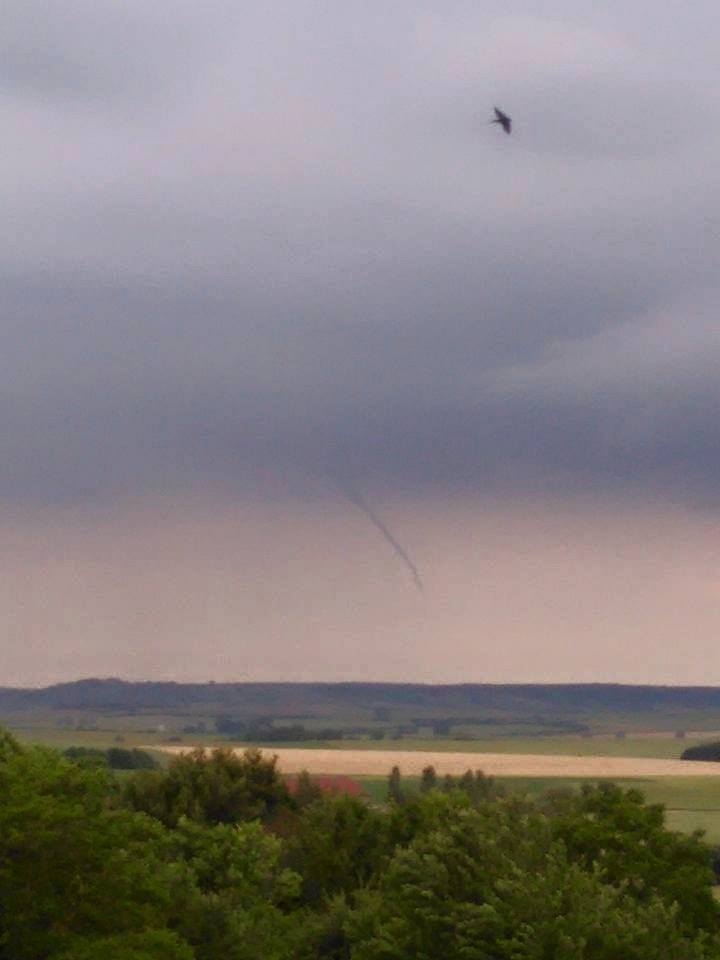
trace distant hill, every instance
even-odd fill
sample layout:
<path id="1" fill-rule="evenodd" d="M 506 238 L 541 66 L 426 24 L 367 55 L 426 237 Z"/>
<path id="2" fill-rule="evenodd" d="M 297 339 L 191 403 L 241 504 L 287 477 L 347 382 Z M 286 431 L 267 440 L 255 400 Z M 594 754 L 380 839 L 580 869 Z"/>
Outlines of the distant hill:
<path id="1" fill-rule="evenodd" d="M 678 715 L 678 721 L 684 713 L 720 712 L 720 687 L 637 686 L 614 684 L 480 684 L 440 685 L 380 683 L 213 683 L 129 682 L 117 679 L 86 679 L 37 689 L 0 688 L 0 715 L 31 711 L 92 711 L 109 712 L 164 711 L 170 713 L 228 713 L 234 716 L 325 717 L 341 714 L 361 716 L 371 713 L 413 717 L 433 716 L 518 718 L 571 717 L 601 713 L 617 715 Z"/>

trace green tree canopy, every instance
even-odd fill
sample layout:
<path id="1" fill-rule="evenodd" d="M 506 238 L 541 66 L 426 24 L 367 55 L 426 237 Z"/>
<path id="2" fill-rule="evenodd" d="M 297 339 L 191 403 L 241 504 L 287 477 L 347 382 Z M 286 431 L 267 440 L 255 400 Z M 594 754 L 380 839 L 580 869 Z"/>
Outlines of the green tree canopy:
<path id="1" fill-rule="evenodd" d="M 81 939 L 165 929 L 168 921 L 174 889 L 182 879 L 175 866 L 166 862 L 158 853 L 162 845 L 162 828 L 147 817 L 112 808 L 113 785 L 106 770 L 83 768 L 44 748 L 28 748 L 9 757 L 0 767 L 0 956 L 9 960 L 39 960 L 59 953 L 69 944 Z"/>
<path id="2" fill-rule="evenodd" d="M 563 842 L 570 859 L 588 869 L 599 869 L 607 882 L 620 886 L 640 901 L 647 901 L 658 895 L 668 906 L 675 903 L 679 906 L 678 921 L 688 929 L 702 928 L 711 931 L 718 929 L 720 913 L 711 891 L 713 877 L 710 852 L 698 833 L 688 836 L 665 829 L 663 807 L 645 803 L 642 794 L 635 790 L 626 791 L 611 783 L 602 783 L 595 786 L 586 785 L 577 793 L 558 797 L 549 807 L 553 836 Z"/>
<path id="3" fill-rule="evenodd" d="M 687 937 L 676 922 L 676 908 L 667 906 L 655 895 L 642 904 L 622 889 L 605 883 L 598 870 L 588 871 L 569 861 L 563 844 L 553 839 L 550 824 L 542 816 L 525 814 L 515 805 L 497 802 L 485 810 L 455 804 L 445 808 L 443 827 L 418 834 L 407 847 L 399 847 L 374 889 L 357 892 L 358 908 L 344 921 L 352 960 L 497 960 L 658 960 L 697 960 L 718 956 L 718 946 L 702 934 Z"/>
<path id="4" fill-rule="evenodd" d="M 143 772 L 129 780 L 124 791 L 125 800 L 133 809 L 147 813 L 169 826 L 176 826 L 182 816 L 203 823 L 234 823 L 256 819 L 269 820 L 281 806 L 293 805 L 284 782 L 277 771 L 275 758 L 266 758 L 256 749 L 247 750 L 241 757 L 229 749 L 216 749 L 209 753 L 201 748 L 173 757 L 167 770 Z"/>
<path id="5" fill-rule="evenodd" d="M 108 765 L 84 766 L 48 749 L 23 747 L 0 731 L 0 960 L 496 960 L 720 960 L 718 912 L 711 895 L 710 852 L 698 836 L 685 836 L 666 830 L 662 808 L 646 804 L 639 793 L 605 785 L 552 795 L 539 802 L 499 795 L 492 781 L 472 773 L 440 783 L 427 770 L 424 791 L 410 791 L 381 806 L 348 796 L 320 796 L 303 777 L 302 803 L 289 797 L 273 761 L 252 750 L 240 757 L 226 751 L 198 752 L 174 760 L 167 771 L 140 771 L 131 777 L 123 793 Z"/>
<path id="6" fill-rule="evenodd" d="M 286 861 L 302 878 L 304 901 L 314 903 L 341 892 L 349 892 L 368 883 L 377 869 L 387 848 L 386 817 L 358 797 L 330 795 L 318 800 L 305 808 L 297 823 L 296 830 L 287 843 Z"/>

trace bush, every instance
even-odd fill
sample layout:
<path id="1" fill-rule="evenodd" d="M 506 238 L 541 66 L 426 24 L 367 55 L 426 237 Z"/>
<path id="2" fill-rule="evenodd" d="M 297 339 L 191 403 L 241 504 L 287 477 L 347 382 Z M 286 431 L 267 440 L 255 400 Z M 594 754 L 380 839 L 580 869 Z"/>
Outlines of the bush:
<path id="1" fill-rule="evenodd" d="M 231 823 L 257 819 L 268 821 L 280 807 L 293 805 L 286 786 L 276 769 L 275 758 L 267 759 L 257 750 L 247 750 L 240 758 L 231 750 L 216 749 L 209 753 L 200 748 L 172 759 L 166 771 L 141 771 L 125 784 L 125 800 L 133 809 L 147 813 L 171 827 L 176 827 L 182 817 L 208 824 Z"/>
<path id="2" fill-rule="evenodd" d="M 135 748 L 131 749 L 115 748 L 110 748 L 107 752 L 107 758 L 108 766 L 113 769 L 134 770 L 153 770 L 158 768 L 159 764 L 152 755 L 145 751 Z"/>
<path id="3" fill-rule="evenodd" d="M 153 770 L 159 768 L 159 764 L 148 752 L 138 749 L 127 749 L 114 747 L 107 750 L 77 746 L 67 748 L 64 752 L 65 757 L 86 768 L 101 767 L 108 767 L 121 770 Z"/>
<path id="4" fill-rule="evenodd" d="M 701 744 L 687 748 L 683 752 L 681 756 L 681 760 L 702 761 L 720 761 L 720 742 L 711 742 L 709 743 Z"/>
<path id="5" fill-rule="evenodd" d="M 97 748 L 92 748 L 77 746 L 68 747 L 64 752 L 64 756 L 78 765 L 85 768 L 90 768 L 107 767 L 107 751 Z"/>

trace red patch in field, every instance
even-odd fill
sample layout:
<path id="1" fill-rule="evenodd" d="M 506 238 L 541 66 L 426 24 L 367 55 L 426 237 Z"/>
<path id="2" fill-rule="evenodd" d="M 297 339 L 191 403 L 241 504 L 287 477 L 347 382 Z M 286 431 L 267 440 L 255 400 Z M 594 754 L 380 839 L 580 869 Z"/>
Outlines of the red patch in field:
<path id="1" fill-rule="evenodd" d="M 364 792 L 362 786 L 357 780 L 345 775 L 317 775 L 310 778 L 312 783 L 325 793 L 329 793 L 342 794 L 352 796 L 361 796 Z M 298 777 L 295 775 L 291 775 L 286 778 L 286 784 L 290 793 L 296 792 L 298 785 Z"/>

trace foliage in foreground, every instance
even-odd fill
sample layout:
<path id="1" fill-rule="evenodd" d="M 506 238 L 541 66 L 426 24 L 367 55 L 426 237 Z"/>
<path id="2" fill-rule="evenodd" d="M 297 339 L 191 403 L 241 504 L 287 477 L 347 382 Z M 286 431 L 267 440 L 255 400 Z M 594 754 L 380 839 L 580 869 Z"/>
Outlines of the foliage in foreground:
<path id="1" fill-rule="evenodd" d="M 720 960 L 717 909 L 711 895 L 710 854 L 698 836 L 686 837 L 665 830 L 661 808 L 646 805 L 639 794 L 607 785 L 547 797 L 537 804 L 498 795 L 491 782 L 475 775 L 439 783 L 428 770 L 419 793 L 407 796 L 398 771 L 390 782 L 392 801 L 380 808 L 353 797 L 321 796 L 309 787 L 291 797 L 271 760 L 252 750 L 239 758 L 226 751 L 178 757 L 164 770 L 138 772 L 121 786 L 105 766 L 88 766 L 43 748 L 22 748 L 0 730 L 0 960 L 321 960 L 687 960 Z"/>
<path id="2" fill-rule="evenodd" d="M 105 766 L 117 770 L 151 770 L 158 769 L 161 764 L 148 752 L 137 748 L 127 749 L 119 747 L 113 747 L 106 749 L 78 746 L 66 748 L 63 752 L 64 756 L 84 766 Z"/>

